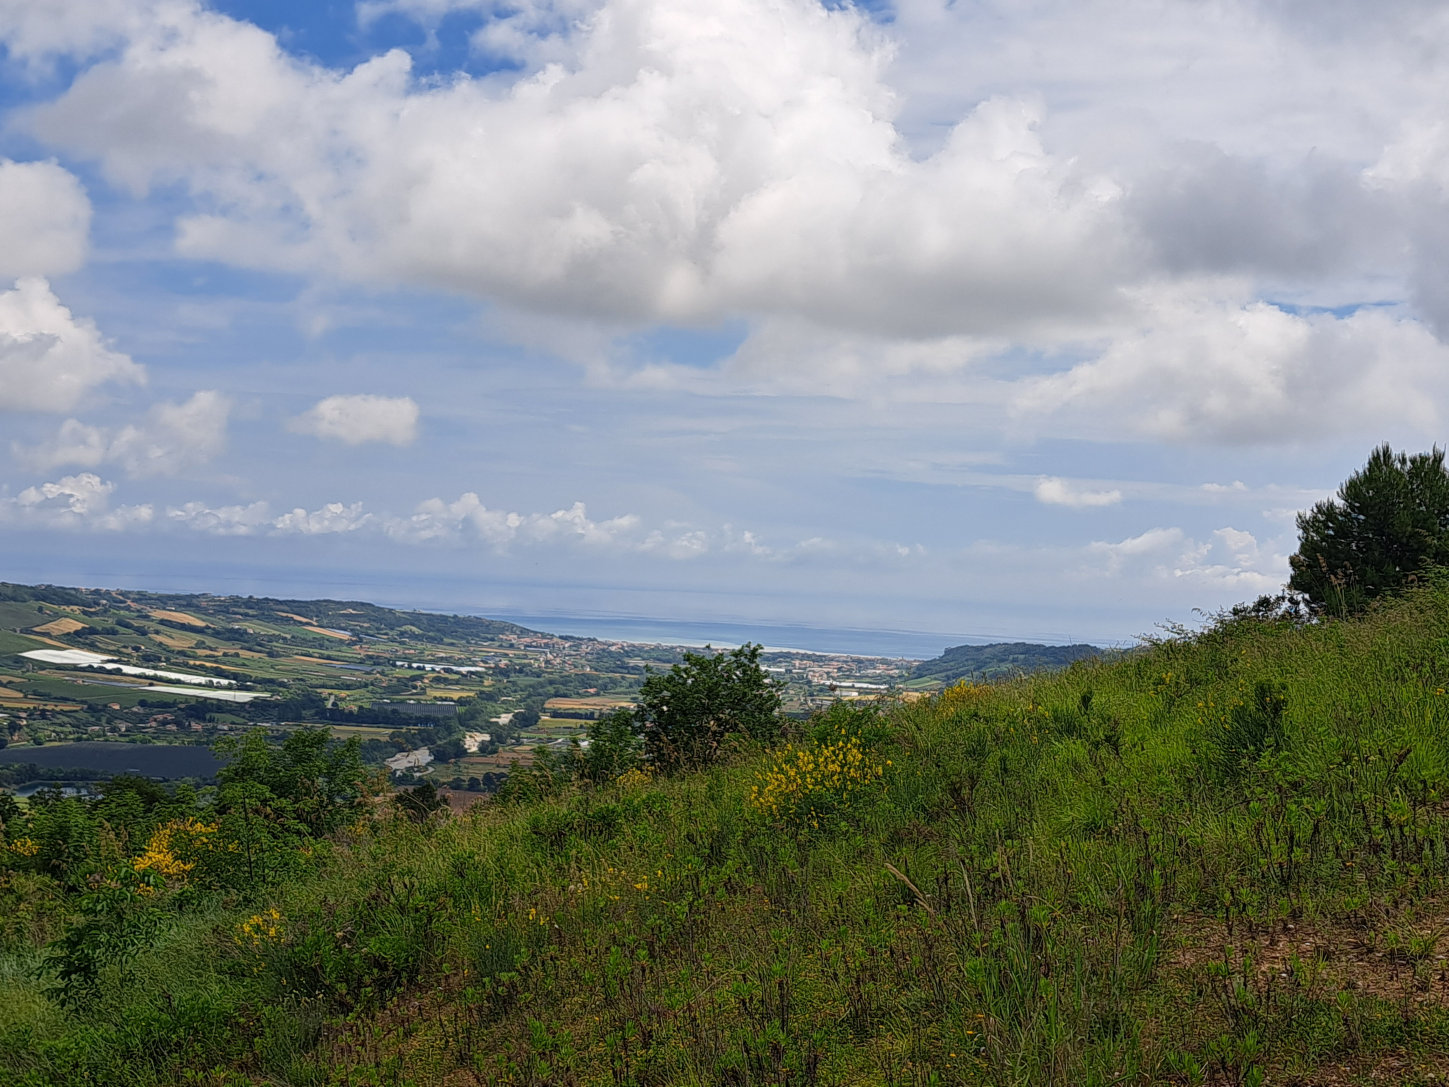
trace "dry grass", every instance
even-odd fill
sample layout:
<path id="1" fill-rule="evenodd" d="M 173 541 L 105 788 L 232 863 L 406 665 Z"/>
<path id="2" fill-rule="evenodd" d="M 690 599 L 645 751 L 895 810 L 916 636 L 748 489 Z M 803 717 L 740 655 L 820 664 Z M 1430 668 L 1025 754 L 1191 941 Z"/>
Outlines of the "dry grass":
<path id="1" fill-rule="evenodd" d="M 191 626 L 204 627 L 208 625 L 206 621 L 184 612 L 156 609 L 149 612 L 153 618 L 186 624 Z"/>
<path id="2" fill-rule="evenodd" d="M 155 641 L 170 649 L 194 649 L 197 644 L 198 639 L 194 637 L 188 637 L 172 633 L 162 633 L 158 632 L 150 635 Z"/>
<path id="3" fill-rule="evenodd" d="M 544 704 L 546 710 L 610 710 L 634 705 L 633 700 L 628 698 L 608 696 L 586 696 L 584 697 L 557 697 L 548 699 Z"/>
<path id="4" fill-rule="evenodd" d="M 35 631 L 47 634 L 58 635 L 65 635 L 86 628 L 87 624 L 68 617 L 64 617 L 30 628 Z"/>
<path id="5" fill-rule="evenodd" d="M 305 626 L 305 629 L 313 633 L 345 641 L 351 640 L 351 635 L 311 625 Z"/>

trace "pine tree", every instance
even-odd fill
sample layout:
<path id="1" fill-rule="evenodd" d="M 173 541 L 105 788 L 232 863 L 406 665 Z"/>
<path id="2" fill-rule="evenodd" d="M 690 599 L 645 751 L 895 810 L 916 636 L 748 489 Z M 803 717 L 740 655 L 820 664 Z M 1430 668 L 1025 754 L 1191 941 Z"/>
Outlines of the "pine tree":
<path id="1" fill-rule="evenodd" d="M 1304 594 L 1316 610 L 1349 615 L 1362 609 L 1374 597 L 1397 590 L 1431 568 L 1449 564 L 1449 473 L 1445 467 L 1445 451 L 1436 447 L 1426 454 L 1395 454 L 1387 443 L 1374 450 L 1365 466 L 1341 485 L 1336 498 L 1319 502 L 1296 518 L 1301 540 L 1298 551 L 1290 560 L 1292 571 L 1288 587 Z"/>

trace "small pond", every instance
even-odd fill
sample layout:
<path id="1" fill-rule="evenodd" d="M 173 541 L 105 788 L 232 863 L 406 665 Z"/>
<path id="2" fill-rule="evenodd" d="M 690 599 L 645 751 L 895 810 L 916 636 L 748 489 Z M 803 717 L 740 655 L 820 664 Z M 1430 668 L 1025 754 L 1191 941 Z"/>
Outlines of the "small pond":
<path id="1" fill-rule="evenodd" d="M 223 762 L 209 747 L 196 745 L 150 744 L 92 741 L 40 746 L 13 744 L 0 750 L 0 765 L 33 764 L 50 769 L 61 768 L 100 771 L 110 774 L 135 774 L 158 779 L 171 779 L 189 777 L 208 779 L 214 777 Z"/>

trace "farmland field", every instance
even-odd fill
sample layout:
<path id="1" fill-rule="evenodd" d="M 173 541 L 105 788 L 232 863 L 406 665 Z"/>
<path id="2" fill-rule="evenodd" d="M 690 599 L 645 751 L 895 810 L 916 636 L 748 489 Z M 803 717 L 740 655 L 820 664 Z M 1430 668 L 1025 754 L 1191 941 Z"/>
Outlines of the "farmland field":
<path id="1" fill-rule="evenodd" d="M 68 634 L 84 628 L 87 624 L 68 617 L 62 617 L 43 624 L 34 625 L 33 629 L 39 632 L 56 635 Z"/>
<path id="2" fill-rule="evenodd" d="M 183 612 L 170 610 L 154 610 L 149 613 L 156 618 L 198 627 L 204 627 L 208 625 L 205 621 L 194 616 Z"/>
<path id="3" fill-rule="evenodd" d="M 40 622 L 44 622 L 44 614 L 35 603 L 16 601 L 0 601 L 0 627 L 12 630 L 28 628 Z"/>
<path id="4" fill-rule="evenodd" d="M 156 632 L 149 635 L 155 641 L 170 649 L 189 649 L 195 646 L 200 639 L 196 636 L 190 636 L 173 633 Z"/>
<path id="5" fill-rule="evenodd" d="M 535 745 L 582 737 L 589 719 L 630 704 L 641 675 L 615 648 L 577 639 L 563 639 L 488 619 L 387 610 L 370 604 L 4 586 L 0 603 L 0 686 L 14 693 L 1 696 L 12 742 L 40 739 L 48 744 L 84 740 L 98 734 L 153 735 L 158 741 L 218 736 L 235 728 L 264 727 L 276 743 L 296 725 L 334 728 L 334 736 L 376 740 L 403 732 L 409 748 L 439 746 L 470 732 L 489 733 L 502 748 L 498 758 L 479 767 L 501 770 L 516 756 L 527 762 Z M 143 689 L 151 684 L 119 685 L 117 679 L 18 659 L 16 655 L 39 647 L 85 649 L 131 667 L 186 673 L 210 671 L 238 684 L 238 694 L 263 696 L 249 708 L 196 699 L 194 693 Z M 538 716 L 522 731 L 498 720 L 525 708 Z M 20 635 L 38 624 L 83 628 L 74 634 Z M 469 665 L 467 674 L 417 671 L 417 666 Z M 442 762 L 426 772 L 444 778 L 464 767 Z M 642 650 L 651 662 L 668 664 L 670 651 Z M 370 744 L 367 758 L 377 762 L 385 749 Z M 858 666 L 846 665 L 842 676 L 854 676 Z M 177 715 L 189 719 L 179 733 Z"/>
<path id="6" fill-rule="evenodd" d="M 15 654 L 46 647 L 48 643 L 36 638 L 26 636 L 6 630 L 0 630 L 0 655 Z"/>
<path id="7" fill-rule="evenodd" d="M 35 676 L 24 679 L 25 693 L 30 697 L 76 700 L 80 702 L 106 704 L 115 703 L 127 708 L 137 706 L 142 699 L 154 699 L 167 696 L 147 691 L 144 685 L 124 684 L 120 681 L 74 681 L 48 676 Z"/>
<path id="8" fill-rule="evenodd" d="M 606 712 L 613 709 L 633 705 L 633 700 L 628 698 L 605 696 L 587 696 L 585 697 L 557 697 L 549 699 L 545 704 L 545 709 L 568 711 L 592 711 Z"/>

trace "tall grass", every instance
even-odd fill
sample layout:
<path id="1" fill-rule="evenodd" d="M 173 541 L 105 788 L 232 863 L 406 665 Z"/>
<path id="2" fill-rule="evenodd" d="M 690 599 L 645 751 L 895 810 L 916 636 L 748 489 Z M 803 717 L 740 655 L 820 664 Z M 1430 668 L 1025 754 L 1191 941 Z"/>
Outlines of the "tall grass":
<path id="1" fill-rule="evenodd" d="M 0 1075 L 21 1083 L 554 1084 L 1055 1084 L 1312 1082 L 1318 1073 L 1423 1084 L 1449 1061 L 1449 986 L 1441 956 L 1449 926 L 1449 592 L 1429 588 L 1355 621 L 1308 625 L 1239 617 L 1115 660 L 894 705 L 880 721 L 862 708 L 795 739 L 792 751 L 752 753 L 699 774 L 628 782 L 423 825 L 381 816 L 340 837 L 331 856 L 258 902 L 219 902 L 184 916 L 89 1005 L 66 1011 L 48 1000 L 23 954 L 0 968 Z M 846 744 L 857 789 L 831 785 Z"/>

